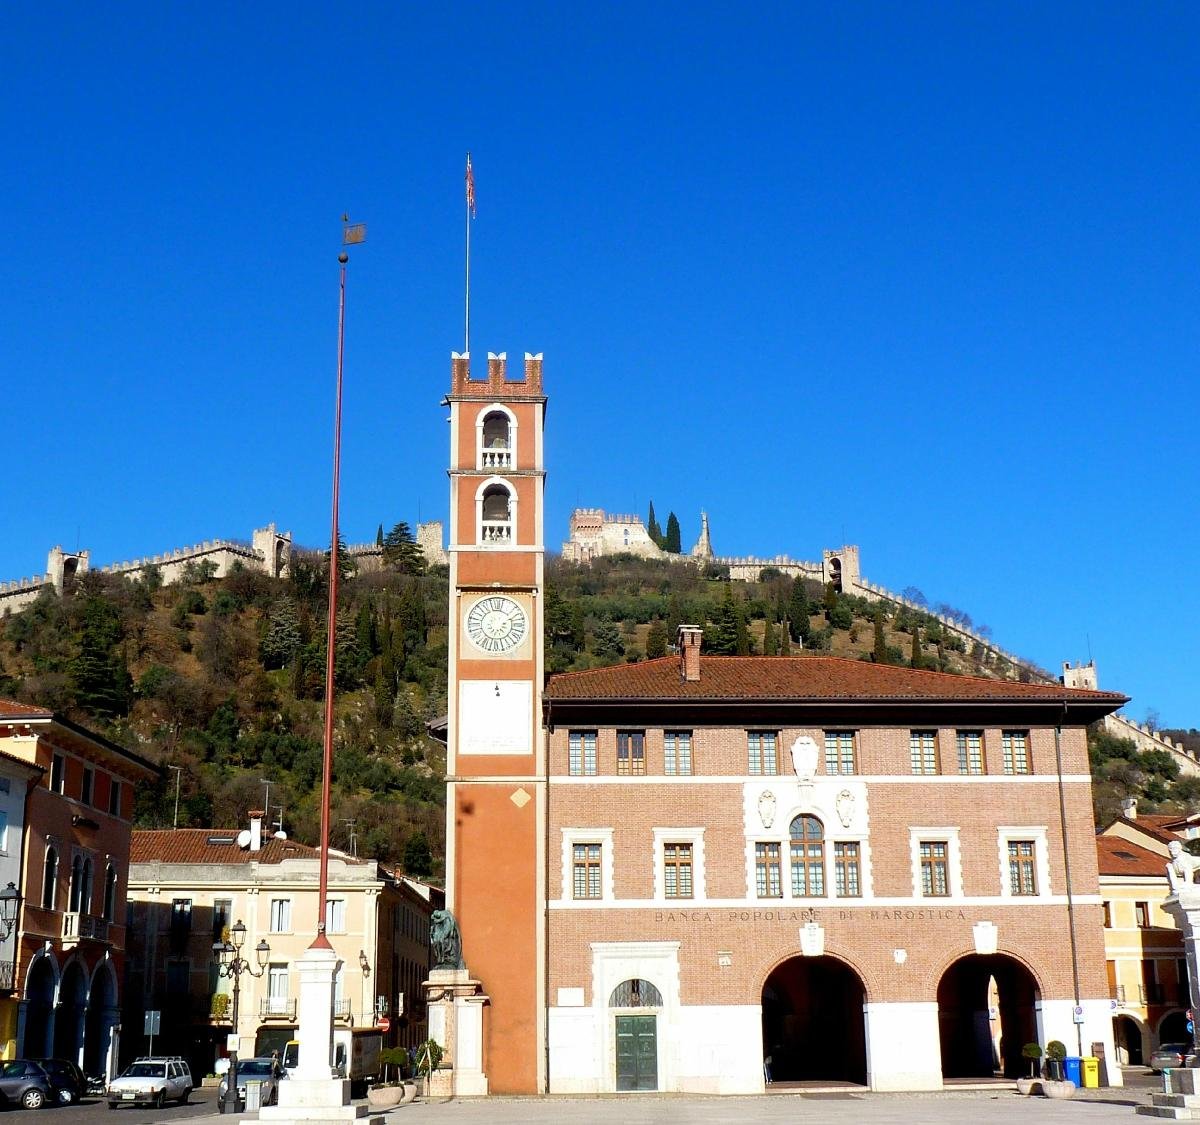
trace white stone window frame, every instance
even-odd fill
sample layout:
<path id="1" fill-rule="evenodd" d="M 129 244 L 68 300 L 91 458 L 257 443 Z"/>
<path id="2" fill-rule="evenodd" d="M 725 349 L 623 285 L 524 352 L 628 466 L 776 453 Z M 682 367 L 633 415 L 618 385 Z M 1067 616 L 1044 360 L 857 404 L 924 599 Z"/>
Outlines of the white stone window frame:
<path id="1" fill-rule="evenodd" d="M 654 901 L 666 904 L 677 904 L 683 902 L 702 902 L 706 900 L 704 828 L 700 827 L 666 828 L 654 827 L 653 833 L 655 865 L 654 872 Z M 665 845 L 682 843 L 692 845 L 692 895 L 688 898 L 667 898 L 665 894 Z"/>
<path id="2" fill-rule="evenodd" d="M 562 828 L 562 871 L 561 900 L 565 903 L 584 905 L 611 902 L 615 897 L 614 888 L 613 829 L 609 827 Z M 573 849 L 576 844 L 601 844 L 601 894 L 599 899 L 575 899 L 574 894 L 574 878 Z"/>
<path id="3" fill-rule="evenodd" d="M 475 419 L 476 435 L 476 470 L 485 471 L 495 466 L 485 465 L 485 452 L 492 452 L 484 449 L 484 428 L 486 417 L 495 414 L 502 414 L 507 417 L 509 425 L 509 444 L 507 450 L 509 457 L 508 469 L 515 468 L 516 458 L 518 423 L 515 413 L 501 403 L 490 403 L 481 408 Z"/>
<path id="4" fill-rule="evenodd" d="M 1000 872 L 1000 897 L 1017 901 L 1026 901 L 1049 897 L 1051 892 L 1047 826 L 1014 826 L 1002 825 L 997 828 L 999 868 Z M 1032 840 L 1034 844 L 1034 857 L 1037 886 L 1037 895 L 1013 895 L 1011 889 L 1008 848 L 1010 841 Z"/>
<path id="5" fill-rule="evenodd" d="M 913 898 L 940 900 L 963 898 L 963 873 L 960 840 L 960 831 L 958 827 L 935 826 L 931 827 L 910 827 L 910 855 Z M 920 844 L 925 842 L 945 842 L 947 846 L 947 878 L 948 894 L 944 896 L 924 894 L 921 874 Z"/>
<path id="6" fill-rule="evenodd" d="M 501 476 L 490 476 L 480 483 L 475 492 L 476 542 L 478 546 L 502 550 L 509 549 L 517 544 L 518 510 L 518 498 L 517 491 L 511 481 Z M 486 542 L 483 533 L 483 507 L 485 491 L 494 486 L 503 487 L 509 496 L 509 518 L 510 536 L 507 542 Z"/>

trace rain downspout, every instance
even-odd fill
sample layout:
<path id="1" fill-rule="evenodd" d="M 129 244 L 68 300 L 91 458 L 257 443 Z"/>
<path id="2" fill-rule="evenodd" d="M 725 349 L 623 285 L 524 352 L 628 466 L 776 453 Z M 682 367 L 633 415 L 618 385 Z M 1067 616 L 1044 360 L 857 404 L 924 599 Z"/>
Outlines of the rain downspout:
<path id="1" fill-rule="evenodd" d="M 1062 705 L 1062 713 L 1055 728 L 1055 747 L 1061 835 L 1065 876 L 1069 935 L 1073 983 L 1074 1009 L 1081 1008 L 1081 994 L 1072 879 L 1066 821 L 1066 810 L 1061 738 L 1063 725 L 1067 712 L 1067 703 L 1064 698 Z M 1077 1021 L 1076 1026 L 1078 1056 L 1083 1057 L 1082 1023 Z M 1077 1018 L 1073 1010 L 1073 1020 Z"/>

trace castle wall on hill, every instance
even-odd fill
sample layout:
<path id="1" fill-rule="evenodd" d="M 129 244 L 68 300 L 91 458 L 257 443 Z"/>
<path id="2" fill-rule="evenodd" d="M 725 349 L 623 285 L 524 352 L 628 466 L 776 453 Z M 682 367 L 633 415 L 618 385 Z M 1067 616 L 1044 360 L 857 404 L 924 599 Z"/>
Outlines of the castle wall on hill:
<path id="1" fill-rule="evenodd" d="M 172 584 L 182 580 L 188 567 L 207 563 L 214 566 L 214 577 L 225 577 L 237 563 L 273 577 L 285 575 L 292 551 L 291 532 L 279 532 L 273 523 L 254 530 L 250 542 L 225 539 L 206 541 L 164 553 L 135 560 L 113 563 L 97 568 L 91 567 L 89 551 L 67 552 L 57 545 L 48 552 L 46 573 L 42 577 L 24 579 L 0 585 L 0 615 L 17 612 L 33 602 L 49 586 L 60 593 L 68 580 L 94 569 L 102 573 L 138 579 L 151 567 L 157 568 L 164 584 Z"/>
<path id="2" fill-rule="evenodd" d="M 562 557 L 577 563 L 586 563 L 603 556 L 628 553 L 641 558 L 680 558 L 663 551 L 651 538 L 639 516 L 607 513 L 600 509 L 576 509 L 570 517 L 569 538 L 562 546 Z"/>

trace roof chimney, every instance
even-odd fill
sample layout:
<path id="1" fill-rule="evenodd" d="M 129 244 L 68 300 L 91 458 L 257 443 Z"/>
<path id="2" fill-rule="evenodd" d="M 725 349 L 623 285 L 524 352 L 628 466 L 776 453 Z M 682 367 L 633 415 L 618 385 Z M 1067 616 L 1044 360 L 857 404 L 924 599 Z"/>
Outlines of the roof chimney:
<path id="1" fill-rule="evenodd" d="M 264 813 L 262 810 L 252 810 L 249 812 L 250 822 L 250 835 L 249 850 L 252 852 L 257 852 L 261 850 L 262 844 L 262 829 Z"/>
<path id="2" fill-rule="evenodd" d="M 681 680 L 688 682 L 697 682 L 701 679 L 700 666 L 700 659 L 702 636 L 703 631 L 701 627 L 692 625 L 680 625 L 677 634 L 677 647 L 680 658 L 680 670 Z"/>
<path id="3" fill-rule="evenodd" d="M 1137 797 L 1128 797 L 1121 802 L 1122 815 L 1129 820 L 1137 820 L 1137 809 L 1138 801 Z"/>

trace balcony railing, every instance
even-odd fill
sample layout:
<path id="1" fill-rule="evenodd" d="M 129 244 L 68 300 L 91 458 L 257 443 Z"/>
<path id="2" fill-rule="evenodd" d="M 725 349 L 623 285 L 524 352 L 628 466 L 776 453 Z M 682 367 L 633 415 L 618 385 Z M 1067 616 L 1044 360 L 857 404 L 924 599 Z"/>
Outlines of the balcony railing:
<path id="1" fill-rule="evenodd" d="M 67 912 L 62 915 L 62 940 L 64 949 L 73 947 L 82 941 L 89 940 L 107 943 L 109 923 L 102 918 L 79 912 Z"/>
<path id="2" fill-rule="evenodd" d="M 1126 1005 L 1126 986 L 1122 985 L 1116 985 L 1112 987 L 1112 999 L 1120 1005 Z"/>
<path id="3" fill-rule="evenodd" d="M 511 520 L 495 521 L 482 520 L 481 525 L 481 541 L 486 544 L 511 543 L 513 537 Z"/>
<path id="4" fill-rule="evenodd" d="M 335 1000 L 333 1004 L 333 1016 L 335 1021 L 341 1021 L 353 1024 L 353 1015 L 351 1007 L 351 1002 L 348 1000 Z"/>
<path id="5" fill-rule="evenodd" d="M 1164 1002 L 1164 992 L 1162 986 L 1157 983 L 1145 984 L 1144 982 L 1139 988 L 1139 998 L 1142 1004 L 1159 1004 Z"/>
<path id="6" fill-rule="evenodd" d="M 297 1002 L 293 999 L 274 997 L 269 997 L 260 999 L 260 1018 L 264 1020 L 295 1020 L 297 1011 Z"/>
<path id="7" fill-rule="evenodd" d="M 512 450 L 505 448 L 493 448 L 482 451 L 481 467 L 487 469 L 506 469 L 512 467 Z"/>

